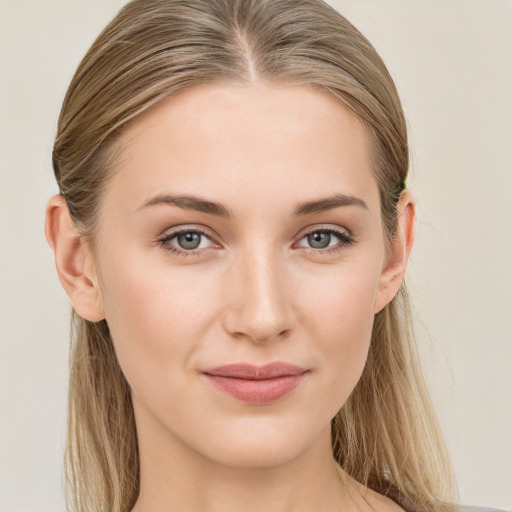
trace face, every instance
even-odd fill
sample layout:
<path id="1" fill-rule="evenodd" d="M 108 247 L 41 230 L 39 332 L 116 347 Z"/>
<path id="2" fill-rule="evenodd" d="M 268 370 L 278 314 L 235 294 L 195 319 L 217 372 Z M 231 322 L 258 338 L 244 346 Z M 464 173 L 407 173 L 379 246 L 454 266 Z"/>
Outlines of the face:
<path id="1" fill-rule="evenodd" d="M 392 298 L 383 291 L 383 277 L 387 262 L 381 223 L 378 188 L 370 167 L 368 138 L 361 123 L 334 98 L 305 86 L 260 83 L 252 86 L 201 85 L 175 94 L 133 122 L 121 138 L 123 156 L 102 199 L 94 255 L 94 270 L 100 291 L 100 305 L 110 327 L 120 364 L 132 389 L 140 441 L 157 431 L 172 443 L 186 446 L 197 454 L 224 464 L 265 466 L 293 459 L 330 431 L 330 422 L 356 385 L 367 358 L 374 315 Z"/>

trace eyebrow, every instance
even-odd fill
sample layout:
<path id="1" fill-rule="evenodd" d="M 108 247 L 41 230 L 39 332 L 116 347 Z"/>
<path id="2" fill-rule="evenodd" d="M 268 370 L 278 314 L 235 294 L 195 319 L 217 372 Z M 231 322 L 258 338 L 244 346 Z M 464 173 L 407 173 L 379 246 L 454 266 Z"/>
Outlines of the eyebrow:
<path id="1" fill-rule="evenodd" d="M 165 205 L 176 206 L 183 209 L 193 210 L 221 217 L 228 218 L 232 217 L 232 211 L 223 204 L 211 201 L 191 195 L 183 195 L 161 194 L 154 197 L 136 209 L 138 211 L 147 207 L 158 205 Z M 300 203 L 293 211 L 293 216 L 300 216 L 327 211 L 340 207 L 356 206 L 369 211 L 368 205 L 360 198 L 352 195 L 338 194 L 329 197 Z"/>
<path id="2" fill-rule="evenodd" d="M 179 207 L 183 209 L 194 210 L 209 214 L 228 218 L 232 216 L 232 213 L 230 209 L 220 203 L 210 201 L 191 195 L 180 195 L 162 194 L 154 197 L 136 209 L 137 211 L 152 206 L 165 204 Z"/>
<path id="3" fill-rule="evenodd" d="M 326 211 L 340 207 L 357 206 L 369 211 L 368 205 L 361 198 L 351 195 L 337 194 L 330 197 L 321 199 L 304 202 L 299 204 L 293 212 L 294 216 L 298 216 Z"/>

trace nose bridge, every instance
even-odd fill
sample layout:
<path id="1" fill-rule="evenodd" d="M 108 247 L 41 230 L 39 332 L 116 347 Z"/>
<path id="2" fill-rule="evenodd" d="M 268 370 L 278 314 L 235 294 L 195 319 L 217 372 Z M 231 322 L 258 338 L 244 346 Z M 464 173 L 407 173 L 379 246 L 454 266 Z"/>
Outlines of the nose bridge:
<path id="1" fill-rule="evenodd" d="M 260 243 L 258 247 L 250 246 L 238 252 L 229 273 L 229 287 L 231 291 L 226 320 L 226 327 L 232 334 L 240 336 L 244 335 L 256 342 L 264 342 L 282 336 L 293 327 L 293 317 L 292 306 L 289 300 L 290 292 L 286 285 L 286 272 L 282 261 L 273 243 Z"/>

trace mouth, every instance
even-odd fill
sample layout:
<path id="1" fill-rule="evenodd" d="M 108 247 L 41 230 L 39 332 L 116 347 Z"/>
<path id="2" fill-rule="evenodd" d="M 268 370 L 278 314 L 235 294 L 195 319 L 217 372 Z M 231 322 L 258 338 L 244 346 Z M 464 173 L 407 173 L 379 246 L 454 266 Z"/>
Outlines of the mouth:
<path id="1" fill-rule="evenodd" d="M 256 366 L 244 363 L 221 366 L 201 373 L 219 390 L 243 402 L 256 405 L 270 404 L 287 395 L 299 385 L 309 370 L 287 363 L 277 362 L 262 366 Z"/>

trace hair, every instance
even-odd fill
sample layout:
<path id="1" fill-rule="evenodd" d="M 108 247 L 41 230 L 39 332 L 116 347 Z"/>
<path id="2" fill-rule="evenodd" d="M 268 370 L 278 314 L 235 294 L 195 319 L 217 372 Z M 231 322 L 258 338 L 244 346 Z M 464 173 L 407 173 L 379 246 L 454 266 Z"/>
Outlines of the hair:
<path id="1" fill-rule="evenodd" d="M 134 0 L 126 5 L 96 39 L 78 67 L 63 102 L 53 154 L 55 176 L 77 230 L 93 243 L 99 205 L 120 150 L 119 138 L 128 122 L 176 91 L 202 83 L 248 84 L 260 81 L 286 82 L 313 87 L 332 95 L 355 114 L 366 128 L 371 144 L 372 169 L 379 188 L 383 228 L 388 244 L 396 232 L 398 202 L 409 168 L 406 122 L 395 85 L 379 55 L 365 37 L 338 12 L 320 0 Z M 395 298 L 375 316 L 369 355 L 360 381 L 332 422 L 332 453 L 345 472 L 366 486 L 394 500 L 408 511 L 453 511 L 454 479 L 440 431 L 424 384 L 414 341 L 406 289 L 404 284 Z M 78 512 L 130 511 L 139 494 L 139 455 L 130 387 L 119 366 L 106 319 L 95 323 L 82 319 L 73 311 L 70 368 L 67 462 L 69 508 Z"/>

